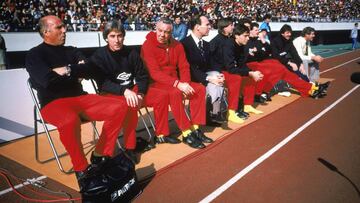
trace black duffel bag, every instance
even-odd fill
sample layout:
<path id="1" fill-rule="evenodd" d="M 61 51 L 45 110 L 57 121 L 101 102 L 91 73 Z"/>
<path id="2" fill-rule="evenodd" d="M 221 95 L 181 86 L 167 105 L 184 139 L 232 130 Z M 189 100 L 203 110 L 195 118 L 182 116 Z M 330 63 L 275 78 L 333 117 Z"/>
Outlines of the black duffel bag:
<path id="1" fill-rule="evenodd" d="M 138 183 L 135 171 L 135 164 L 123 153 L 121 153 L 108 160 L 101 166 L 101 170 L 98 171 L 95 178 L 99 179 L 99 176 L 101 176 L 101 180 L 104 186 L 105 184 L 105 189 L 96 192 L 92 191 L 82 191 L 82 199 L 84 203 L 119 203 L 130 202 L 138 196 L 142 192 L 138 184 Z"/>

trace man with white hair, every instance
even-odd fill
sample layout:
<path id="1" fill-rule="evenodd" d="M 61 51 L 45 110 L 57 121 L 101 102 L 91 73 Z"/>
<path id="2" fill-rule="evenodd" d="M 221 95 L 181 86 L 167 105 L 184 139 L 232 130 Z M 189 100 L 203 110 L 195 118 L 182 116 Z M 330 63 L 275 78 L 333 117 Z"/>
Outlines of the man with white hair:
<path id="1" fill-rule="evenodd" d="M 206 121 L 205 87 L 197 83 L 191 82 L 190 73 L 190 67 L 186 57 L 184 49 L 181 43 L 172 38 L 172 34 L 173 26 L 171 21 L 167 18 L 162 18 L 156 23 L 156 32 L 151 32 L 146 36 L 146 40 L 142 46 L 141 55 L 148 70 L 151 78 L 154 82 L 149 86 L 166 92 L 169 96 L 169 102 L 174 118 L 182 132 L 182 138 L 183 142 L 191 147 L 200 149 L 206 147 L 198 138 L 204 136 L 203 132 L 199 129 L 199 125 L 204 125 Z M 190 101 L 190 118 L 187 117 L 184 107 L 183 99 L 187 97 Z M 157 138 L 158 142 L 173 142 L 175 138 L 174 138 L 168 136 L 163 138 Z"/>

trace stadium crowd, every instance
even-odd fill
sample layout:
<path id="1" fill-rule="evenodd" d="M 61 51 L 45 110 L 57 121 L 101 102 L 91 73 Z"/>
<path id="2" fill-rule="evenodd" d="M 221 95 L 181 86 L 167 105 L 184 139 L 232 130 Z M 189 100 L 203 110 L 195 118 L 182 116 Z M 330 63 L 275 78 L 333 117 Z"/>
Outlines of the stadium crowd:
<path id="1" fill-rule="evenodd" d="M 126 30 L 148 30 L 153 29 L 156 21 L 161 17 L 168 17 L 173 20 L 176 14 L 182 16 L 183 21 L 187 23 L 192 16 L 198 13 L 207 15 L 212 25 L 216 25 L 217 20 L 222 18 L 231 17 L 235 19 L 240 19 L 245 17 L 260 22 L 265 14 L 272 14 L 272 21 L 287 22 L 295 21 L 296 22 L 346 22 L 359 20 L 360 16 L 360 2 L 357 0 L 322 0 L 318 1 L 312 0 L 278 0 L 274 1 L 260 0 L 251 1 L 249 0 L 179 0 L 144 0 L 140 1 L 130 0 L 43 0 L 6 0 L 1 2 L 0 17 L 0 31 L 5 32 L 34 31 L 38 24 L 39 19 L 44 16 L 52 14 L 57 16 L 65 22 L 69 31 L 97 31 L 102 30 L 105 23 L 113 18 L 120 19 L 124 24 Z"/>

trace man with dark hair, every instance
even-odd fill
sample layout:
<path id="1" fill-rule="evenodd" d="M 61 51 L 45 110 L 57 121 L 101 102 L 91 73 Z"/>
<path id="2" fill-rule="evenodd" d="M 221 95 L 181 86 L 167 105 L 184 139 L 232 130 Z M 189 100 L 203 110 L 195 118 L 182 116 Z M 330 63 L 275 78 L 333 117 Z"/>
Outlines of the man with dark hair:
<path id="1" fill-rule="evenodd" d="M 310 44 L 313 40 L 315 36 L 315 29 L 311 27 L 305 27 L 302 31 L 301 36 L 297 37 L 293 42 L 293 44 L 296 49 L 298 54 L 302 60 L 303 62 L 306 74 L 311 82 L 318 82 L 319 78 L 319 63 L 320 63 L 324 60 L 320 55 L 316 55 L 312 53 L 311 47 Z"/>
<path id="2" fill-rule="evenodd" d="M 210 47 L 209 42 L 203 40 L 203 37 L 208 36 L 211 26 L 209 21 L 207 17 L 202 15 L 196 15 L 191 18 L 190 22 L 191 34 L 181 41 L 184 47 L 186 54 L 188 60 L 190 65 L 191 77 L 193 81 L 200 83 L 206 86 L 207 93 L 207 97 L 210 97 L 211 110 L 207 109 L 208 117 L 210 121 L 222 123 L 226 117 L 222 118 L 222 115 L 220 111 L 220 103 L 219 103 L 224 95 L 224 89 L 223 85 L 224 81 L 224 77 L 220 70 L 213 70 L 210 64 Z M 219 104 L 218 106 L 215 105 Z"/>
<path id="3" fill-rule="evenodd" d="M 307 77 L 305 69 L 301 59 L 297 52 L 297 51 L 293 44 L 291 39 L 292 33 L 292 29 L 289 25 L 285 24 L 280 30 L 280 34 L 274 39 L 271 41 L 272 55 L 275 59 L 277 59 L 283 64 L 291 71 L 295 73 L 304 80 L 304 81 L 309 82 L 309 78 Z"/>
<path id="4" fill-rule="evenodd" d="M 226 81 L 226 85 L 228 89 L 228 112 L 227 119 L 232 122 L 240 124 L 245 121 L 241 118 L 246 118 L 246 116 L 241 116 L 236 112 L 238 109 L 240 93 L 240 90 L 242 78 L 241 76 L 245 76 L 246 74 L 240 75 L 242 74 L 234 74 L 230 72 L 233 69 L 229 69 L 228 62 L 227 55 L 224 55 L 229 51 L 227 46 L 224 46 L 229 43 L 231 47 L 233 43 L 231 37 L 233 32 L 234 26 L 233 22 L 231 18 L 225 18 L 219 20 L 217 25 L 218 29 L 218 34 L 210 42 L 210 53 L 211 67 L 216 70 L 220 70 L 224 75 Z"/>
<path id="5" fill-rule="evenodd" d="M 358 38 L 357 40 L 358 36 L 358 23 L 355 23 L 353 29 L 351 30 L 350 37 L 352 40 L 352 50 L 355 50 L 357 48 L 357 44 Z"/>
<path id="6" fill-rule="evenodd" d="M 272 15 L 270 14 L 265 14 L 263 18 L 263 21 L 259 28 L 261 30 L 266 29 L 267 33 L 266 40 L 268 40 L 269 42 L 271 34 L 271 29 L 269 24 L 271 21 Z"/>
<path id="7" fill-rule="evenodd" d="M 179 41 L 180 41 L 186 37 L 187 33 L 187 26 L 181 21 L 181 17 L 177 15 L 174 18 L 173 30 L 172 34 L 173 38 Z"/>
<path id="8" fill-rule="evenodd" d="M 151 32 L 147 35 L 141 51 L 141 55 L 147 67 L 151 77 L 154 82 L 151 87 L 156 88 L 160 91 L 164 91 L 168 94 L 171 110 L 178 125 L 182 132 L 182 139 L 184 143 L 194 148 L 203 148 L 206 146 L 198 139 L 204 133 L 199 129 L 199 125 L 204 125 L 206 121 L 205 87 L 197 83 L 191 82 L 190 70 L 190 66 L 186 58 L 186 55 L 183 47 L 181 43 L 172 38 L 172 34 L 173 24 L 166 18 L 162 18 L 156 23 L 156 32 Z M 190 99 L 190 118 L 187 117 L 184 107 L 183 101 L 184 97 Z"/>
<path id="9" fill-rule="evenodd" d="M 140 56 L 137 51 L 124 45 L 125 34 L 125 30 L 120 20 L 113 20 L 106 23 L 103 32 L 103 37 L 107 45 L 98 49 L 89 60 L 86 64 L 101 70 L 102 76 L 97 78 L 98 87 L 102 94 L 109 97 L 113 97 L 126 102 L 129 109 L 127 113 L 123 131 L 125 148 L 127 153 L 132 160 L 137 164 L 138 160 L 134 151 L 136 144 L 136 133 L 135 131 L 138 121 L 137 111 L 143 106 L 153 106 L 156 126 L 156 135 L 169 135 L 167 110 L 168 112 L 168 95 L 154 88 L 148 87 L 149 76 Z"/>
<path id="10" fill-rule="evenodd" d="M 247 58 L 247 64 L 251 69 L 256 70 L 260 70 L 264 75 L 265 83 L 258 83 L 255 94 L 261 94 L 261 92 L 266 92 L 266 99 L 270 100 L 269 99 L 269 92 L 279 80 L 283 80 L 291 84 L 294 88 L 300 92 L 301 96 L 306 97 L 310 96 L 314 98 L 322 97 L 328 87 L 329 83 L 318 85 L 312 84 L 301 79 L 294 73 L 289 71 L 284 65 L 277 60 L 272 58 L 271 53 L 271 48 L 269 44 L 265 40 L 264 36 L 259 35 L 258 23 L 252 23 L 250 33 L 250 39 L 248 43 L 247 48 L 249 54 Z"/>
<path id="11" fill-rule="evenodd" d="M 83 63 L 84 57 L 75 47 L 64 46 L 66 34 L 65 26 L 57 16 L 46 16 L 40 19 L 40 27 L 39 32 L 43 39 L 43 43 L 31 49 L 28 53 L 26 59 L 26 69 L 29 73 L 32 86 L 37 90 L 39 99 L 41 104 L 41 114 L 45 121 L 57 127 L 60 135 L 60 139 L 69 154 L 75 172 L 79 183 L 80 191 L 94 192 L 101 191 L 106 188 L 100 175 L 94 175 L 100 169 L 92 162 L 113 156 L 115 146 L 118 135 L 128 110 L 126 102 L 111 98 L 84 92 L 78 78 L 86 78 L 90 75 L 87 68 L 83 69 L 78 63 Z M 94 151 L 94 156 L 90 165 L 85 157 L 81 141 L 80 126 L 83 119 L 91 121 L 104 121 L 102 132 Z"/>
<path id="12" fill-rule="evenodd" d="M 225 44 L 225 51 L 224 53 L 226 66 L 231 74 L 238 74 L 242 76 L 249 76 L 244 78 L 243 86 L 244 108 L 244 112 L 249 113 L 260 114 L 264 113 L 262 111 L 255 109 L 252 105 L 254 100 L 255 92 L 255 87 L 263 80 L 263 76 L 262 72 L 258 70 L 254 70 L 249 68 L 246 63 L 248 57 L 250 53 L 246 46 L 249 40 L 249 31 L 248 27 L 244 25 L 238 24 L 235 28 L 233 32 L 231 43 Z"/>

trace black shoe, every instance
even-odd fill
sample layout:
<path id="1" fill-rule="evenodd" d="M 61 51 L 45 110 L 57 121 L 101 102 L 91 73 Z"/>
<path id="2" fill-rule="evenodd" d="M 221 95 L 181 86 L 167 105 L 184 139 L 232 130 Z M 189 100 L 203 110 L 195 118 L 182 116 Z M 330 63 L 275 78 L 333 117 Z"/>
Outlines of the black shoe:
<path id="1" fill-rule="evenodd" d="M 94 165 L 90 165 L 83 171 L 76 171 L 75 174 L 79 185 L 80 193 L 93 194 L 101 193 L 102 192 L 106 192 L 108 189 L 106 182 L 105 177 L 99 173 L 97 167 L 93 166 Z"/>
<path id="2" fill-rule="evenodd" d="M 327 90 L 330 85 L 330 81 L 327 82 L 322 84 L 320 84 L 318 85 L 319 89 L 322 89 L 322 92 L 326 94 L 327 92 Z"/>
<path id="3" fill-rule="evenodd" d="M 248 114 L 250 113 L 245 112 L 241 109 L 236 112 L 238 117 L 244 120 L 248 119 L 250 115 Z"/>
<path id="4" fill-rule="evenodd" d="M 263 92 L 261 95 L 261 97 L 262 97 L 267 101 L 272 101 L 270 93 Z"/>
<path id="5" fill-rule="evenodd" d="M 139 161 L 134 151 L 135 150 L 128 150 L 128 148 L 125 152 L 128 157 L 134 164 L 138 164 L 139 162 Z"/>
<path id="6" fill-rule="evenodd" d="M 182 142 L 179 139 L 168 136 L 164 136 L 162 137 L 155 137 L 156 144 L 157 143 L 165 143 L 174 144 L 178 144 Z"/>
<path id="7" fill-rule="evenodd" d="M 187 137 L 183 137 L 182 140 L 183 142 L 193 148 L 200 149 L 205 148 L 205 146 L 196 136 L 196 132 L 194 131 L 189 134 L 188 135 Z"/>
<path id="8" fill-rule="evenodd" d="M 153 144 L 151 143 L 150 143 L 148 144 L 147 144 L 143 150 L 143 152 L 149 151 L 157 147 Z"/>
<path id="9" fill-rule="evenodd" d="M 258 103 L 263 104 L 266 102 L 266 99 L 264 98 L 260 95 L 255 95 L 254 100 L 254 101 Z"/>
<path id="10" fill-rule="evenodd" d="M 200 129 L 198 129 L 194 132 L 196 133 L 196 137 L 199 138 L 197 139 L 204 143 L 212 143 L 213 141 L 212 139 L 206 136 L 205 135 Z"/>
<path id="11" fill-rule="evenodd" d="M 318 90 L 315 90 L 313 94 L 310 96 L 315 99 L 322 98 L 325 96 L 326 96 L 327 92 L 327 88 L 329 87 L 330 83 L 330 81 L 319 85 L 318 86 Z"/>

